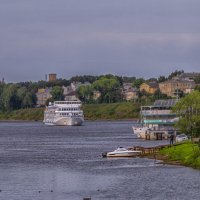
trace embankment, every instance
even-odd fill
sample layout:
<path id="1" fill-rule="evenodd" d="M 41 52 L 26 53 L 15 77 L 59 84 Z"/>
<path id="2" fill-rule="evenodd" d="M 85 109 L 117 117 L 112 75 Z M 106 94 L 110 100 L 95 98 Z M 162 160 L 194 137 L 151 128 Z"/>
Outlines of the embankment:
<path id="1" fill-rule="evenodd" d="M 190 142 L 186 142 L 188 143 L 184 143 L 176 145 L 175 145 L 161 149 L 160 151 L 156 153 L 156 158 L 157 160 L 161 160 L 165 163 L 168 164 L 181 165 L 191 167 L 196 169 L 200 169 L 200 149 L 198 145 Z M 155 155 L 152 154 L 148 154 L 150 155 L 144 156 L 150 158 L 155 159 Z"/>
<path id="2" fill-rule="evenodd" d="M 124 103 L 120 103 L 100 104 L 84 104 L 82 108 L 83 108 L 84 114 L 86 120 L 110 120 L 129 119 L 135 119 L 139 118 L 139 114 L 140 106 L 139 104 L 135 104 L 131 102 L 122 102 Z M 43 119 L 44 108 L 30 108 L 26 109 L 22 109 L 13 111 L 5 112 L 0 112 L 0 120 L 29 120 L 42 121 Z"/>

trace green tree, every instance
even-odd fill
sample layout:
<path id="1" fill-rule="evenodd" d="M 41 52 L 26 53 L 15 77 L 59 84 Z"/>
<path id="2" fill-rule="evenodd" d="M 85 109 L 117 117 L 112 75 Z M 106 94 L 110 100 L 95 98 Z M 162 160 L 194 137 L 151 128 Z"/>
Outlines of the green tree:
<path id="1" fill-rule="evenodd" d="M 166 81 L 168 79 L 164 76 L 159 76 L 158 81 L 159 83 L 162 82 Z"/>
<path id="2" fill-rule="evenodd" d="M 136 79 L 133 83 L 133 87 L 139 88 L 141 84 L 145 82 L 146 81 L 142 78 L 138 78 L 140 79 Z"/>
<path id="3" fill-rule="evenodd" d="M 195 88 L 195 90 L 200 91 L 200 85 L 196 85 Z"/>
<path id="4" fill-rule="evenodd" d="M 160 89 L 157 89 L 153 95 L 154 99 L 154 100 L 163 99 L 168 99 L 168 96 L 165 94 L 161 93 Z"/>
<path id="5" fill-rule="evenodd" d="M 169 80 L 172 79 L 172 78 L 182 74 L 183 72 L 184 74 L 184 70 L 175 70 L 175 71 L 171 73 L 168 77 Z"/>
<path id="6" fill-rule="evenodd" d="M 64 100 L 63 92 L 63 88 L 60 86 L 55 86 L 51 89 L 53 90 L 50 92 L 52 96 L 52 100 L 54 101 L 59 100 Z"/>
<path id="7" fill-rule="evenodd" d="M 95 81 L 92 85 L 93 88 L 101 93 L 100 100 L 101 103 L 107 103 L 116 102 L 121 100 L 120 96 L 121 96 L 120 86 L 120 82 L 119 81 L 116 77 L 112 76 L 109 77 L 108 75 L 106 76 L 102 76 L 99 80 Z"/>
<path id="8" fill-rule="evenodd" d="M 22 102 L 22 106 L 23 108 L 32 107 L 35 105 L 36 100 L 36 96 L 31 92 L 26 92 L 26 93 L 24 97 Z"/>
<path id="9" fill-rule="evenodd" d="M 178 101 L 175 105 L 173 109 L 174 113 L 175 111 L 179 117 L 179 120 L 176 125 L 180 130 L 180 131 L 190 135 L 192 135 L 192 137 L 196 136 L 200 136 L 200 92 L 198 91 L 193 91 L 193 92 L 189 94 L 183 98 Z"/>
<path id="10" fill-rule="evenodd" d="M 0 110 L 2 110 L 3 106 L 3 102 L 2 95 L 4 88 L 4 84 L 0 84 Z"/>
<path id="11" fill-rule="evenodd" d="M 21 87 L 18 89 L 16 94 L 20 108 L 23 108 L 24 107 L 23 102 L 24 97 L 25 97 L 27 92 L 28 92 L 27 88 L 23 86 L 24 87 Z"/>
<path id="12" fill-rule="evenodd" d="M 200 84 L 200 75 L 196 77 L 195 76 L 194 80 L 196 84 Z"/>
<path id="13" fill-rule="evenodd" d="M 82 102 L 86 103 L 90 103 L 92 101 L 93 91 L 93 87 L 92 89 L 91 85 L 83 85 L 79 87 L 77 91 L 78 97 Z"/>
<path id="14" fill-rule="evenodd" d="M 1 96 L 2 100 L 2 109 L 5 110 L 11 110 L 15 109 L 20 108 L 20 104 L 18 99 L 17 96 L 17 89 L 18 89 L 17 85 L 13 84 L 8 84 L 4 86 L 3 91 Z"/>

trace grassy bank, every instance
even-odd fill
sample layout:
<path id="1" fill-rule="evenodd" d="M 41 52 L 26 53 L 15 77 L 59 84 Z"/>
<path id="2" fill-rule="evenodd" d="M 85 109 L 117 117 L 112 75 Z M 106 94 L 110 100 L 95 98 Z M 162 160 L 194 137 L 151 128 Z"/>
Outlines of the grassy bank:
<path id="1" fill-rule="evenodd" d="M 124 102 L 122 103 L 102 104 L 87 104 L 83 105 L 83 108 L 85 119 L 90 120 L 98 120 L 96 119 L 103 120 L 108 120 L 127 119 L 131 119 L 138 118 L 139 116 L 139 112 L 140 106 L 134 104 L 130 102 Z M 0 115 L 0 120 L 43 120 L 43 116 L 44 108 L 31 108 L 29 109 L 22 109 L 9 112 L 1 112 Z"/>
<path id="2" fill-rule="evenodd" d="M 29 109 L 23 109 L 7 112 L 1 112 L 0 115 L 0 120 L 34 120 L 36 121 L 43 120 L 43 116 L 44 108 L 31 108 Z"/>
<path id="3" fill-rule="evenodd" d="M 184 144 L 176 145 L 175 145 L 171 147 L 162 149 L 159 153 L 157 157 L 157 159 L 161 159 L 162 160 L 166 163 L 173 164 L 178 164 L 191 167 L 194 168 L 200 169 L 200 149 L 197 144 L 189 143 L 182 143 Z"/>
<path id="4" fill-rule="evenodd" d="M 101 119 L 115 120 L 120 119 L 132 119 L 139 118 L 139 115 L 140 105 L 131 103 L 132 102 L 122 102 L 124 103 L 119 103 L 101 104 L 88 104 L 83 106 L 84 115 L 86 119 L 92 120 Z"/>

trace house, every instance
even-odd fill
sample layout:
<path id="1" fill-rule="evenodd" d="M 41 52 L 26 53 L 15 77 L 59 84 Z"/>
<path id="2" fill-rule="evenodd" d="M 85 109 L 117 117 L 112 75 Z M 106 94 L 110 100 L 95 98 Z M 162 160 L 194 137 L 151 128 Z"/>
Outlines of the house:
<path id="1" fill-rule="evenodd" d="M 123 92 L 124 99 L 127 101 L 130 101 L 138 98 L 138 89 L 134 88 L 127 90 Z"/>
<path id="2" fill-rule="evenodd" d="M 175 96 L 177 91 L 178 90 L 179 90 L 186 94 L 186 93 L 190 93 L 195 87 L 196 84 L 195 83 L 193 80 L 179 79 L 171 79 L 173 80 L 169 80 L 164 82 L 159 83 L 159 88 L 161 92 L 162 93 L 167 95 L 168 96 Z"/>
<path id="3" fill-rule="evenodd" d="M 125 82 L 124 84 L 123 82 L 123 91 L 127 91 L 128 90 L 133 89 L 133 83 L 129 83 Z"/>
<path id="4" fill-rule="evenodd" d="M 139 90 L 141 91 L 139 92 L 145 91 L 146 93 L 153 94 L 158 90 L 158 83 L 156 82 L 151 82 L 147 83 L 143 83 L 141 84 Z"/>
<path id="5" fill-rule="evenodd" d="M 83 83 L 79 82 L 73 82 L 69 85 L 71 86 L 65 86 L 61 87 L 63 88 L 63 95 L 66 96 L 70 93 L 75 91 L 81 86 L 87 86 L 92 85 L 88 82 Z"/>
<path id="6" fill-rule="evenodd" d="M 71 87 L 71 85 L 69 86 L 62 86 L 63 90 L 63 95 L 65 96 L 74 91 L 75 91 L 74 88 Z"/>
<path id="7" fill-rule="evenodd" d="M 93 100 L 96 100 L 94 101 L 98 100 L 101 95 L 101 92 L 100 92 L 96 90 L 94 90 L 93 93 Z"/>
<path id="8" fill-rule="evenodd" d="M 194 72 L 190 73 L 183 73 L 178 76 L 178 78 L 183 80 L 183 79 L 187 80 L 185 79 L 190 80 L 194 80 L 196 78 L 200 77 L 200 73 L 197 73 Z"/>
<path id="9" fill-rule="evenodd" d="M 50 88 L 41 88 L 40 90 L 39 88 L 36 94 L 37 100 L 37 105 L 39 106 L 43 106 L 45 105 L 47 100 L 53 96 L 50 94 L 50 93 L 52 89 Z"/>
<path id="10" fill-rule="evenodd" d="M 71 92 L 66 95 L 65 96 L 65 101 L 69 101 L 80 100 L 77 98 L 77 94 L 76 91 L 73 91 Z"/>
<path id="11" fill-rule="evenodd" d="M 131 83 L 123 83 L 122 93 L 123 95 L 124 100 L 129 101 L 133 100 L 137 98 L 138 98 L 138 89 L 132 86 L 134 85 Z"/>

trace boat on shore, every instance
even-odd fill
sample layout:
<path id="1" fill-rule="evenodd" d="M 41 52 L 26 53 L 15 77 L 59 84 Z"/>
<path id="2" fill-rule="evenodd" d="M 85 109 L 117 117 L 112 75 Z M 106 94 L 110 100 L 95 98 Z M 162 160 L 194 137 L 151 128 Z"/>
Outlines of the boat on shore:
<path id="1" fill-rule="evenodd" d="M 137 124 L 133 126 L 132 127 L 134 133 L 138 138 L 150 140 L 157 140 L 168 139 L 171 134 L 175 135 L 176 137 L 178 130 L 174 126 L 178 119 L 175 113 L 172 112 L 172 108 L 178 100 L 179 99 L 169 99 L 167 100 L 156 100 L 153 105 L 149 106 L 141 106 L 140 116 L 141 116 L 140 124 Z"/>
<path id="2" fill-rule="evenodd" d="M 45 125 L 51 125 L 70 126 L 77 126 L 82 125 L 82 124 L 84 120 L 83 112 L 81 109 L 81 101 L 77 100 L 74 100 L 70 101 L 56 101 L 52 103 L 49 103 L 44 112 L 44 119 L 43 121 Z"/>
<path id="3" fill-rule="evenodd" d="M 128 149 L 121 147 L 117 148 L 116 150 L 109 152 L 103 153 L 102 156 L 105 157 L 135 157 L 141 154 L 141 151 Z"/>

